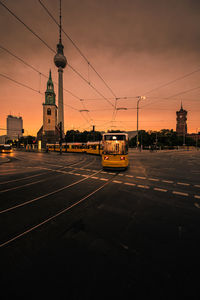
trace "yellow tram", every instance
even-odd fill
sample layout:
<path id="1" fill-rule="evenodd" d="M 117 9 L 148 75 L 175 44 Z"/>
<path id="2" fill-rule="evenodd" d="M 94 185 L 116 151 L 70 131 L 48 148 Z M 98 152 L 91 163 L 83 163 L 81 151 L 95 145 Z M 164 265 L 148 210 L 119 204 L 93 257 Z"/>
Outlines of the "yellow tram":
<path id="1" fill-rule="evenodd" d="M 97 141 L 93 142 L 87 142 L 86 149 L 86 153 L 90 154 L 101 155 L 102 155 L 102 141 Z"/>
<path id="2" fill-rule="evenodd" d="M 103 136 L 102 142 L 103 146 L 102 159 L 102 164 L 103 168 L 127 168 L 129 164 L 128 151 L 128 134 L 126 133 L 104 133 Z"/>

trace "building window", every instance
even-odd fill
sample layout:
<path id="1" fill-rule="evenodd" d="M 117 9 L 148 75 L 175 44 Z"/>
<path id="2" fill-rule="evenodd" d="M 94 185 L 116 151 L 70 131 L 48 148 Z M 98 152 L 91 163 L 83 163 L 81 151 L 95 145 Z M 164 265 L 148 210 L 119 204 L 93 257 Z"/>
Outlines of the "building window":
<path id="1" fill-rule="evenodd" d="M 47 115 L 51 115 L 51 109 L 49 107 L 47 110 Z"/>
<path id="2" fill-rule="evenodd" d="M 50 119 L 48 119 L 48 123 L 50 123 Z"/>

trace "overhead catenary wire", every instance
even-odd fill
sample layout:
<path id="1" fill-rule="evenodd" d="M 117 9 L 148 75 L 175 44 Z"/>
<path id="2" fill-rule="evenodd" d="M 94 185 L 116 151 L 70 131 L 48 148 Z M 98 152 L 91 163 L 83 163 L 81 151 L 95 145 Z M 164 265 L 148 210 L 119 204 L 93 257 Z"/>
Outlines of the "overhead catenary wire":
<path id="1" fill-rule="evenodd" d="M 54 53 L 56 53 L 56 51 L 51 48 L 41 37 L 37 34 L 28 26 L 14 13 L 0 0 L 0 4 L 22 24 L 35 36 L 45 45 L 47 46 L 49 50 L 50 50 Z M 111 105 L 114 107 L 114 106 L 101 92 L 100 93 L 96 87 L 95 87 L 82 75 L 72 66 L 69 64 L 67 65 L 84 81 L 93 89 L 102 97 Z"/>
<path id="2" fill-rule="evenodd" d="M 90 82 L 89 77 L 89 67 L 93 70 L 102 81 L 105 85 L 110 91 L 115 98 L 116 98 L 116 95 L 111 88 L 106 82 L 103 78 L 96 70 L 91 63 L 87 58 L 76 44 L 68 34 L 62 28 L 62 29 L 61 29 L 64 34 L 69 40 L 73 45 L 79 53 L 87 63 L 88 65 L 88 82 Z M 47 8 L 42 2 L 41 0 L 38 0 L 40 4 L 44 9 L 47 13 L 58 26 L 59 26 L 59 24 Z"/>

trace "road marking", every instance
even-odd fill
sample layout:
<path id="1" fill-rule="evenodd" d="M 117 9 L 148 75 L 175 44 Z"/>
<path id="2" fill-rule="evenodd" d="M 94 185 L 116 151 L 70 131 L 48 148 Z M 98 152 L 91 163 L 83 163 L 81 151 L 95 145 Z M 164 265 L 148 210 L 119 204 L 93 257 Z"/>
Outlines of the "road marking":
<path id="1" fill-rule="evenodd" d="M 158 188 L 154 188 L 154 190 L 162 192 L 167 192 L 167 190 L 165 189 Z"/>
<path id="2" fill-rule="evenodd" d="M 126 182 L 123 184 L 131 186 L 135 186 L 137 184 L 131 183 Z"/>
<path id="3" fill-rule="evenodd" d="M 160 180 L 158 179 L 152 178 L 148 178 L 148 180 L 153 181 L 159 182 L 158 181 Z"/>
<path id="4" fill-rule="evenodd" d="M 167 183 L 174 183 L 174 181 L 166 180 L 162 180 L 162 182 Z"/>
<path id="5" fill-rule="evenodd" d="M 84 175 L 80 175 L 87 178 L 90 176 L 86 175 L 82 174 Z"/>
<path id="6" fill-rule="evenodd" d="M 188 183 L 177 182 L 177 184 L 187 186 L 191 185 Z"/>
<path id="7" fill-rule="evenodd" d="M 193 185 L 196 187 L 200 188 L 200 185 Z"/>
<path id="8" fill-rule="evenodd" d="M 118 174 L 118 176 L 124 176 L 124 174 Z M 127 176 L 126 174 L 125 176 Z"/>
<path id="9" fill-rule="evenodd" d="M 100 180 L 104 181 L 108 181 L 110 179 L 104 178 L 100 178 Z"/>
<path id="10" fill-rule="evenodd" d="M 114 180 L 112 181 L 115 183 L 122 183 L 122 181 Z"/>
<path id="11" fill-rule="evenodd" d="M 124 175 L 127 177 L 133 178 L 135 176 L 131 175 Z"/>
<path id="12" fill-rule="evenodd" d="M 195 207 L 200 208 L 200 205 L 199 204 L 195 202 L 194 205 Z"/>
<path id="13" fill-rule="evenodd" d="M 111 172 L 107 174 L 114 175 L 116 174 Z"/>
<path id="14" fill-rule="evenodd" d="M 138 176 L 135 178 L 142 179 L 146 179 L 146 177 L 142 177 Z"/>
<path id="15" fill-rule="evenodd" d="M 189 194 L 187 193 L 180 192 L 176 191 L 172 191 L 173 194 L 175 194 L 183 196 L 189 196 Z"/>
<path id="16" fill-rule="evenodd" d="M 97 177 L 93 176 L 90 178 L 95 179 L 100 179 Z"/>
<path id="17" fill-rule="evenodd" d="M 200 196 L 198 195 L 194 195 L 194 198 L 199 199 L 200 199 Z"/>
<path id="18" fill-rule="evenodd" d="M 137 187 L 142 188 L 149 189 L 149 186 L 143 185 L 137 185 Z"/>
<path id="19" fill-rule="evenodd" d="M 82 174 L 78 173 L 74 173 L 74 175 L 80 176 Z"/>
<path id="20" fill-rule="evenodd" d="M 107 172 L 103 171 L 100 173 L 107 174 Z"/>

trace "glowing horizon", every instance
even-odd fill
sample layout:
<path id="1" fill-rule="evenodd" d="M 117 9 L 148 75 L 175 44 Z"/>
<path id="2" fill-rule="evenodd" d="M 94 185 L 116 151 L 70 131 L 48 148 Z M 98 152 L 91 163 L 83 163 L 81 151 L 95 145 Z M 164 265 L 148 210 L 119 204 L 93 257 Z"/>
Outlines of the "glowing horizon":
<path id="1" fill-rule="evenodd" d="M 113 95 L 88 64 L 83 59 L 65 36 L 63 36 L 64 52 L 69 63 L 105 97 L 108 101 L 104 99 L 87 84 L 67 65 L 63 73 L 64 97 L 64 110 L 65 130 L 78 129 L 79 131 L 90 130 L 94 124 L 97 131 L 106 131 L 110 129 L 118 129 L 126 131 L 136 130 L 136 110 L 137 96 L 147 96 L 140 102 L 139 119 L 139 130 L 152 130 L 171 129 L 176 130 L 176 111 L 180 109 L 182 100 L 184 110 L 188 110 L 188 133 L 195 133 L 200 130 L 200 89 L 199 85 L 200 73 L 199 64 L 200 48 L 198 36 L 199 4 L 192 0 L 193 6 L 184 0 L 180 4 L 174 0 L 164 5 L 157 0 L 150 4 L 147 0 L 142 3 L 138 0 L 133 2 L 128 0 L 122 1 L 115 5 L 104 0 L 100 3 L 94 0 L 93 4 L 88 0 L 84 4 L 79 0 L 77 5 L 70 0 L 66 4 L 63 0 L 63 27 L 69 34 L 119 99 L 116 101 L 118 110 L 115 119 L 113 119 L 113 108 L 115 101 Z M 0 47 L 1 73 L 10 78 L 34 89 L 33 91 L 1 76 L 0 86 L 1 92 L 0 128 L 6 128 L 6 119 L 9 114 L 22 116 L 25 131 L 24 135 L 36 135 L 42 125 L 43 120 L 42 107 L 47 78 L 40 74 L 48 75 L 51 68 L 57 102 L 57 89 L 58 73 L 53 61 L 54 54 L 1 6 L 0 11 L 2 46 L 35 68 L 40 72 L 35 71 L 12 56 Z M 19 3 L 8 0 L 5 4 L 55 50 L 58 38 L 58 29 L 39 4 L 32 0 L 28 3 L 24 0 Z M 53 1 L 43 2 L 57 19 L 59 3 Z M 0 135 L 4 135 L 6 131 L 0 129 Z M 76 97 L 65 91 L 71 91 Z M 173 3 L 173 11 L 170 9 Z"/>

